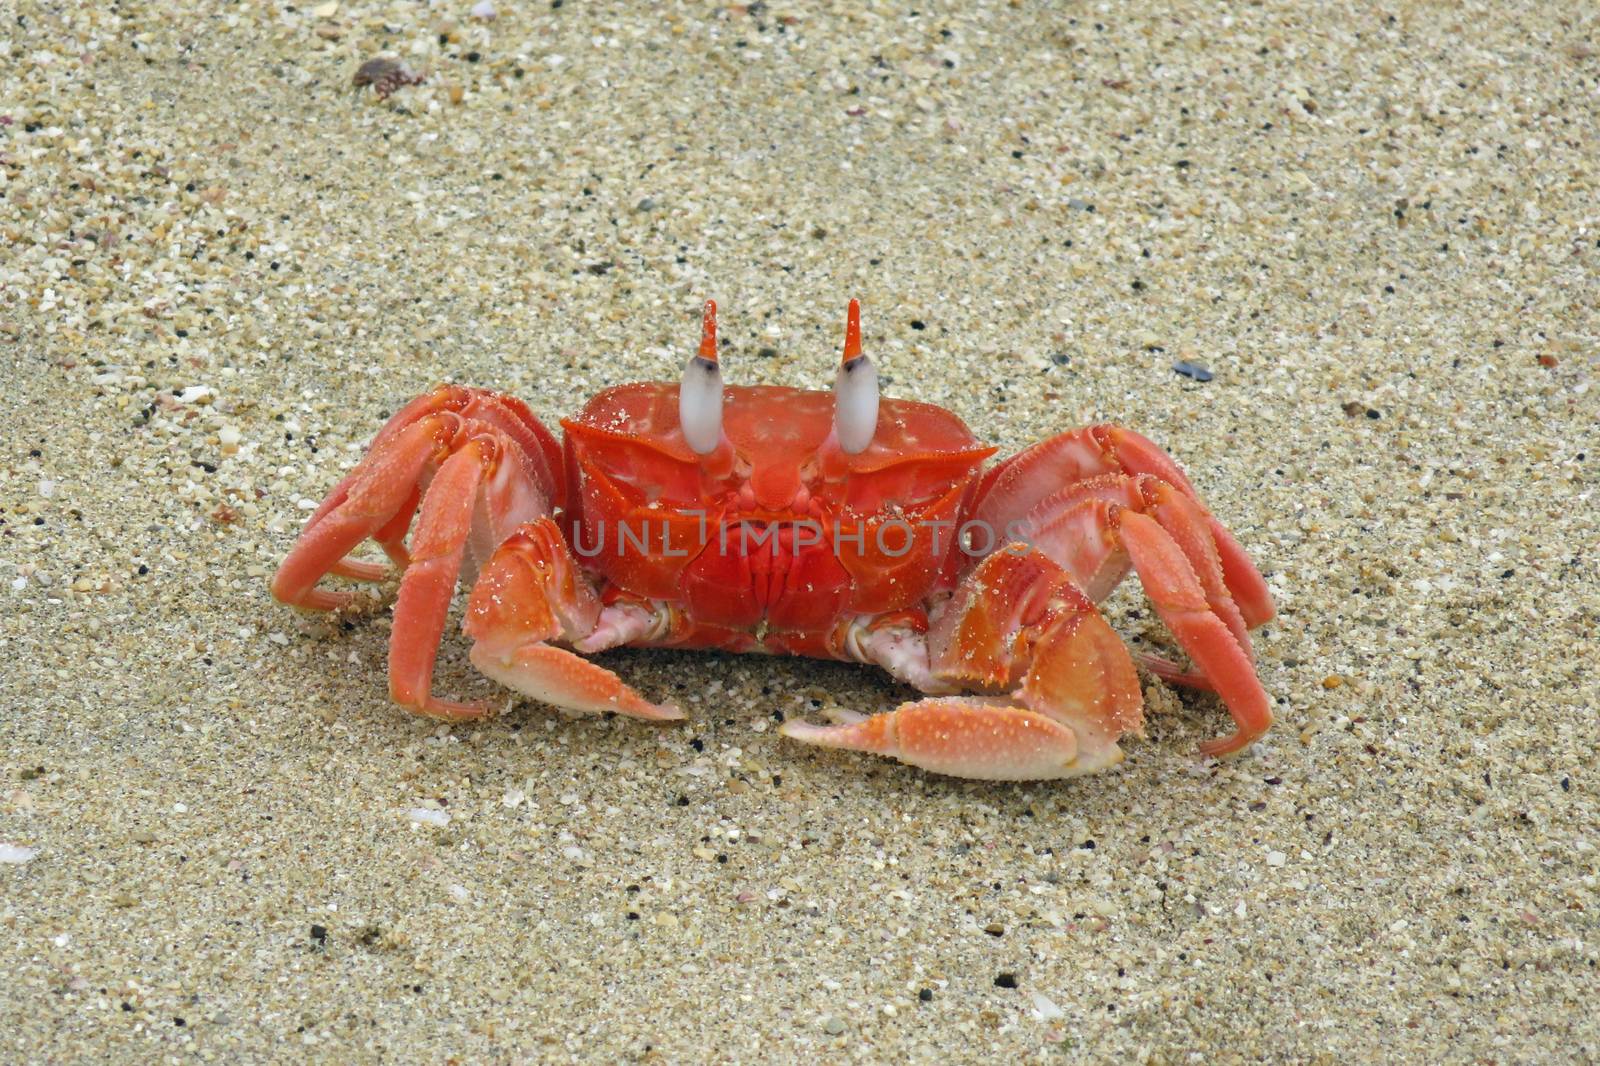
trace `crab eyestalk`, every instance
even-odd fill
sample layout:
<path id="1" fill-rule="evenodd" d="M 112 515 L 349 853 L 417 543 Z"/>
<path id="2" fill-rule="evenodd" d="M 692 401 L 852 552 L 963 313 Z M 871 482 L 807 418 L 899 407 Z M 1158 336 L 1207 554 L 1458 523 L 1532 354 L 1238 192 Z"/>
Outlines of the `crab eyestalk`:
<path id="1" fill-rule="evenodd" d="M 694 452 L 705 457 L 716 451 L 722 438 L 723 383 L 718 363 L 716 330 L 717 326 L 715 301 L 707 300 L 704 307 L 702 338 L 698 352 L 686 365 L 679 393 L 680 424 L 686 441 Z"/>
<path id="2" fill-rule="evenodd" d="M 847 454 L 859 454 L 871 445 L 876 430 L 879 407 L 879 390 L 877 370 L 861 351 L 859 302 L 853 298 L 848 305 L 846 334 L 842 360 L 834 384 L 834 430 L 840 449 Z"/>

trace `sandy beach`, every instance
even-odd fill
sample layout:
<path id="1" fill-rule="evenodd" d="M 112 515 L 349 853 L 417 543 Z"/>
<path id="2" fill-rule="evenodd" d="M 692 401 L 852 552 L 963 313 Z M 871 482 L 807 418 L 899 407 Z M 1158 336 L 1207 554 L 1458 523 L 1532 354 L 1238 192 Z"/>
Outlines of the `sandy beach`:
<path id="1" fill-rule="evenodd" d="M 0 973 L 0 1059 L 10 1062 L 540 1062 L 1237 1061 L 1580 1062 L 1600 1058 L 1600 672 L 1600 25 L 1572 5 L 1476 3 L 1378 8 L 1280 4 L 662 5 L 555 3 L 21 4 L 0 28 Z M 1243 756 L 1216 764 L 1196 749 L 1229 725 L 1218 700 L 1144 678 L 1149 726 L 1117 770 L 1071 782 L 1001 785 L 949 780 L 880 759 L 812 750 L 777 735 L 779 719 L 891 708 L 909 692 L 869 667 L 805 660 L 625 649 L 601 658 L 647 696 L 679 702 L 687 724 L 565 718 L 478 675 L 452 623 L 435 686 L 508 706 L 486 724 L 449 726 L 408 716 L 387 700 L 390 584 L 335 620 L 274 603 L 266 583 L 303 523 L 390 413 L 441 380 L 509 390 L 552 427 L 605 385 L 678 376 L 707 296 L 719 300 L 729 381 L 828 388 L 851 296 L 887 393 L 945 405 L 1005 455 L 1071 426 L 1115 420 L 1167 447 L 1265 572 L 1281 613 L 1255 639 L 1277 726 Z M 1103 609 L 1138 648 L 1168 643 L 1133 579 Z M 382 99 L 352 75 L 381 54 L 425 78 Z"/>

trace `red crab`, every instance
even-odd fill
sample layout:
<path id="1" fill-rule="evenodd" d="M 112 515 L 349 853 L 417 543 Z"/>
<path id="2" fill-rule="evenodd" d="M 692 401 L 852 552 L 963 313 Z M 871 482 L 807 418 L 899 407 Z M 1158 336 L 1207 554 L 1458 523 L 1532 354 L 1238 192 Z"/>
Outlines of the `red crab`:
<path id="1" fill-rule="evenodd" d="M 717 359 L 715 304 L 706 303 L 702 342 L 679 383 L 642 382 L 607 388 L 563 424 L 564 446 L 515 397 L 449 384 L 417 399 L 387 421 L 364 458 L 318 507 L 273 580 L 272 593 L 285 604 L 328 611 L 352 596 L 316 587 L 325 574 L 376 581 L 389 571 L 348 554 L 371 537 L 402 573 L 389 651 L 391 698 L 414 712 L 452 720 L 479 718 L 489 707 L 440 699 L 430 692 L 434 662 L 464 558 L 476 576 L 464 624 L 477 668 L 512 689 L 572 712 L 612 711 L 656 721 L 683 717 L 675 706 L 652 702 L 584 655 L 623 645 L 776 653 L 874 663 L 929 696 L 871 716 L 840 714 L 831 725 L 786 721 L 784 735 L 823 746 L 879 753 L 936 772 L 970 778 L 1041 779 L 1089 773 L 1120 761 L 1119 737 L 1142 729 L 1141 691 L 1132 656 L 1095 607 L 1132 568 L 1194 669 L 1148 655 L 1139 659 L 1165 680 L 1216 691 L 1236 721 L 1234 733 L 1201 746 L 1217 757 L 1242 750 L 1270 727 L 1271 707 L 1253 666 L 1248 630 L 1274 616 L 1267 585 L 1235 538 L 1210 514 L 1174 461 L 1141 434 L 1108 424 L 1058 434 L 986 469 L 992 454 L 953 413 L 928 403 L 879 397 L 876 370 L 861 352 L 858 304 L 850 302 L 843 355 L 832 393 L 773 386 L 723 386 Z"/>

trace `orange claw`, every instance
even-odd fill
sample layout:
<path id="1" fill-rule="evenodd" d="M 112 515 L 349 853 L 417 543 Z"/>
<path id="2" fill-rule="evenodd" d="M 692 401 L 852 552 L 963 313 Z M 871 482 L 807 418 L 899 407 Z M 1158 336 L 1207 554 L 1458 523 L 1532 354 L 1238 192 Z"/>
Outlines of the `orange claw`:
<path id="1" fill-rule="evenodd" d="M 981 697 L 947 697 L 906 703 L 896 710 L 832 726 L 820 726 L 798 720 L 785 721 L 779 731 L 790 738 L 818 746 L 880 754 L 926 770 L 963 778 L 987 780 L 1033 780 L 1069 777 L 1086 771 L 1074 769 L 1079 749 L 1074 731 L 1042 714 L 993 699 Z"/>
<path id="2" fill-rule="evenodd" d="M 551 519 L 545 518 L 521 527 L 502 544 L 483 571 L 470 599 L 465 629 L 475 642 L 469 657 L 484 674 L 521 693 L 563 709 L 584 713 L 614 712 L 649 720 L 675 720 L 684 716 L 674 705 L 651 703 L 607 669 L 546 641 L 558 639 L 571 644 L 594 632 L 601 611 L 600 602 Z"/>
<path id="3" fill-rule="evenodd" d="M 1139 682 L 1125 645 L 1057 564 L 1041 553 L 1015 544 L 986 558 L 965 580 L 948 609 L 929 633 L 929 663 L 935 678 L 992 691 L 1015 687 L 1009 696 L 966 696 L 926 699 L 868 718 L 852 715 L 843 725 L 819 726 L 796 720 L 783 723 L 781 734 L 816 745 L 887 755 L 921 768 L 960 777 L 993 780 L 1056 779 L 1091 773 L 1122 761 L 1118 738 L 1142 728 Z"/>

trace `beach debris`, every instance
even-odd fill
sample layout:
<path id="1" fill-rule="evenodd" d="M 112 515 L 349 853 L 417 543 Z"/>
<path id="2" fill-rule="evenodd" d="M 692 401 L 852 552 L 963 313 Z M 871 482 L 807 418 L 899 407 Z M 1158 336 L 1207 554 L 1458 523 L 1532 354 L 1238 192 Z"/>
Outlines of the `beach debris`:
<path id="1" fill-rule="evenodd" d="M 1213 380 L 1214 376 L 1213 372 L 1201 365 L 1184 360 L 1179 360 L 1173 363 L 1172 369 L 1179 374 L 1200 382 L 1207 382 Z"/>
<path id="2" fill-rule="evenodd" d="M 28 863 L 38 855 L 38 849 L 7 843 L 0 843 L 0 864 L 22 865 Z"/>
<path id="3" fill-rule="evenodd" d="M 1036 1014 L 1039 1020 L 1047 1022 L 1062 1019 L 1066 1013 L 1053 1001 L 1043 993 L 1036 990 L 1029 993 Z"/>
<path id="4" fill-rule="evenodd" d="M 425 75 L 414 72 L 402 61 L 389 57 L 377 57 L 366 61 L 359 67 L 352 80 L 353 87 L 360 89 L 371 84 L 380 100 L 386 99 L 400 88 L 409 85 L 421 85 L 425 80 Z"/>
<path id="5" fill-rule="evenodd" d="M 450 814 L 443 810 L 428 808 L 414 808 L 406 812 L 411 822 L 426 824 L 442 828 L 448 825 L 451 819 Z"/>

